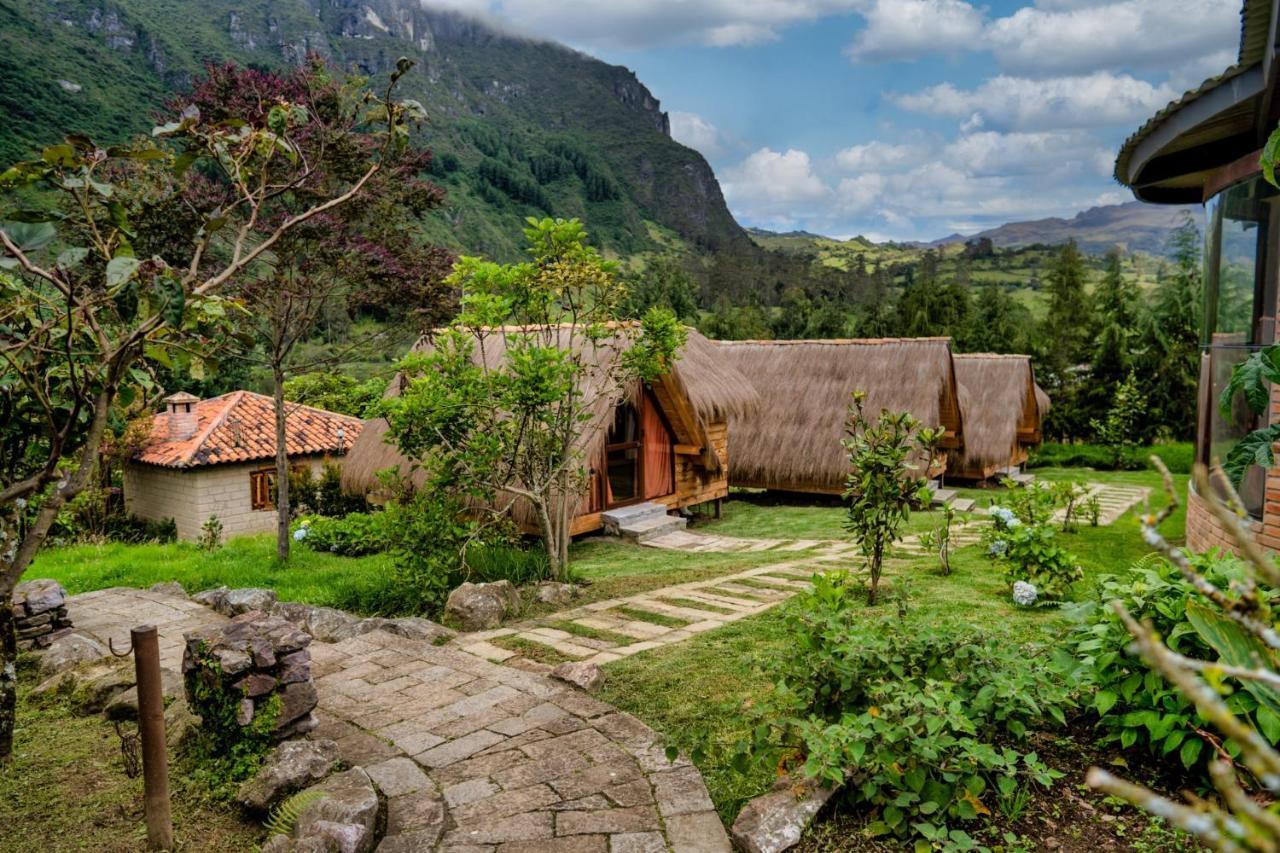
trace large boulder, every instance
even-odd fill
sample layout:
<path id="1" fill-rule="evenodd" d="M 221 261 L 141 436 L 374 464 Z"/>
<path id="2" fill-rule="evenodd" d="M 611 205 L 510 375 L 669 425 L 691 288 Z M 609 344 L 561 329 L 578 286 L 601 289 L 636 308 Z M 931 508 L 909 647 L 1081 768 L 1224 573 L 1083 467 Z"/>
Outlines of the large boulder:
<path id="1" fill-rule="evenodd" d="M 230 591 L 225 585 L 219 587 L 199 592 L 191 596 L 191 599 L 203 605 L 220 612 L 225 608 L 225 604 L 226 598 Z"/>
<path id="2" fill-rule="evenodd" d="M 419 617 L 403 617 L 389 620 L 381 629 L 395 635 L 409 639 L 425 641 L 437 645 L 447 642 L 456 636 L 456 632 L 429 620 Z"/>
<path id="3" fill-rule="evenodd" d="M 339 763 L 339 751 L 336 742 L 327 739 L 287 741 L 278 745 L 267 756 L 257 774 L 242 784 L 237 795 L 238 800 L 252 811 L 264 812 L 288 795 L 322 781 Z"/>
<path id="4" fill-rule="evenodd" d="M 277 601 L 277 595 L 274 590 L 259 588 L 230 589 L 219 601 L 215 606 L 216 610 L 226 616 L 236 616 L 253 611 L 270 612 Z"/>
<path id="5" fill-rule="evenodd" d="M 74 668 L 82 664 L 106 658 L 110 653 L 107 647 L 93 637 L 73 632 L 57 638 L 40 655 L 39 673 L 46 678 Z"/>
<path id="6" fill-rule="evenodd" d="M 103 707 L 103 713 L 109 720 L 137 720 L 139 716 L 139 701 L 137 687 L 132 686 L 127 689 L 114 695 Z M 181 675 L 169 668 L 161 668 L 162 696 L 167 702 L 183 697 L 184 685 Z"/>
<path id="7" fill-rule="evenodd" d="M 451 592 L 446 602 L 445 613 L 446 618 L 456 622 L 463 631 L 477 631 L 497 627 L 506 617 L 517 614 L 520 608 L 519 594 L 508 580 L 487 583 L 464 583 Z"/>
<path id="8" fill-rule="evenodd" d="M 780 853 L 798 844 L 806 828 L 833 793 L 831 789 L 818 788 L 806 783 L 796 783 L 785 778 L 778 782 L 770 793 L 754 798 L 745 805 L 732 826 L 731 835 L 736 847 L 746 853 Z"/>

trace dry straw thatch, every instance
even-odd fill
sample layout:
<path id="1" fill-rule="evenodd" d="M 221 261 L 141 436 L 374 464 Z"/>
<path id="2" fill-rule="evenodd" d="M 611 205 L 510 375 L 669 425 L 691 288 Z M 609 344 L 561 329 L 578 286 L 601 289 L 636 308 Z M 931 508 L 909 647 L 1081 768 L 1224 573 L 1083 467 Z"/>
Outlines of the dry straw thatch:
<path id="1" fill-rule="evenodd" d="M 1022 447 L 1039 442 L 1041 420 L 1047 408 L 1047 395 L 1036 385 L 1030 357 L 1025 355 L 981 354 L 956 354 L 953 360 L 960 394 L 959 399 L 965 427 L 963 448 L 952 451 L 948 471 L 957 474 L 1004 468 L 1017 463 Z"/>
<path id="2" fill-rule="evenodd" d="M 663 379 L 687 398 L 703 429 L 708 425 L 746 414 L 757 406 L 759 398 L 753 386 L 734 370 L 725 365 L 717 347 L 691 328 L 686 343 L 679 353 L 672 373 Z M 611 387 L 604 380 L 607 366 L 630 345 L 630 337 L 621 333 L 611 340 L 591 348 L 587 363 L 591 366 L 583 382 L 584 399 L 592 415 L 578 448 L 583 459 L 590 459 L 601 450 L 605 437 L 605 431 L 614 407 L 640 390 Z M 368 420 L 343 466 L 343 487 L 350 492 L 367 493 L 377 487 L 377 471 L 396 467 L 421 485 L 421 480 L 411 476 L 411 462 L 385 441 L 388 425 L 382 417 Z M 524 331 L 511 327 L 493 330 L 476 349 L 475 358 L 492 368 L 500 365 L 505 357 L 507 334 Z M 583 348 L 583 338 L 567 326 L 560 326 L 555 333 L 561 346 Z M 523 523 L 532 521 L 527 508 L 520 502 L 513 507 L 517 520 Z M 388 389 L 388 396 L 399 395 L 404 380 L 398 374 Z M 430 347 L 425 339 L 415 345 L 415 351 Z M 687 440 L 707 440 L 702 435 L 683 437 Z"/>
<path id="3" fill-rule="evenodd" d="M 947 428 L 946 446 L 960 443 L 966 431 L 962 426 L 949 338 L 899 338 L 854 340 L 718 342 L 727 364 L 746 375 L 760 393 L 763 403 L 755 413 L 729 419 L 729 463 L 731 484 L 806 492 L 842 492 L 848 471 L 847 455 L 842 446 L 852 391 L 866 391 L 868 411 L 908 411 L 927 426 Z"/>

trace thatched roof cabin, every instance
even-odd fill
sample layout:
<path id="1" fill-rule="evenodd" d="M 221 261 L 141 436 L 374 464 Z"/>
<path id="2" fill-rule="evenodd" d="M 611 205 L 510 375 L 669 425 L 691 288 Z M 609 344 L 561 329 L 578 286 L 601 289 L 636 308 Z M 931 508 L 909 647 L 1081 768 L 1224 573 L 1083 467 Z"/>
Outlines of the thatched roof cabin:
<path id="1" fill-rule="evenodd" d="M 1040 443 L 1042 420 L 1048 409 L 1048 397 L 1036 383 L 1030 357 L 1025 355 L 983 354 L 956 354 L 954 358 L 961 410 L 965 426 L 963 447 L 949 452 L 948 476 L 964 479 L 986 479 L 1026 461 L 1029 448 Z"/>
<path id="2" fill-rule="evenodd" d="M 944 449 L 960 447 L 965 436 L 949 337 L 845 340 L 718 342 L 726 364 L 747 376 L 765 401 L 752 415 L 730 417 L 730 480 L 733 485 L 801 492 L 837 494 L 844 490 L 849 463 L 842 445 L 852 391 L 865 391 L 868 411 L 908 411 L 926 425 L 945 427 Z"/>
<path id="3" fill-rule="evenodd" d="M 592 416 L 582 434 L 579 450 L 591 467 L 592 479 L 585 488 L 583 511 L 574 526 L 575 534 L 600 526 L 599 515 L 602 510 L 636 500 L 654 500 L 676 508 L 725 497 L 728 492 L 726 422 L 732 417 L 742 417 L 759 405 L 759 395 L 740 373 L 726 365 L 716 346 L 691 328 L 671 373 L 644 387 L 609 388 L 603 380 L 606 367 L 630 345 L 629 336 L 621 334 L 598 346 L 589 345 L 567 325 L 555 329 L 561 346 L 592 346 L 587 364 L 595 366 L 584 379 L 584 395 Z M 370 493 L 378 487 L 377 471 L 397 467 L 419 486 L 422 478 L 413 474 L 411 462 L 385 441 L 388 425 L 383 418 L 367 421 L 343 468 L 343 487 L 354 493 Z M 609 466 L 606 456 L 617 413 L 626 406 L 635 411 L 643 435 L 642 449 L 649 468 L 637 471 L 641 491 L 625 501 L 619 499 L 604 473 Z M 505 357 L 507 335 L 527 331 L 516 327 L 493 328 L 474 355 L 492 368 L 500 366 Z M 516 521 L 529 530 L 535 525 L 529 507 L 520 500 L 512 507 Z M 399 395 L 406 380 L 398 375 L 388 388 L 388 395 Z M 425 338 L 413 348 L 418 351 L 431 346 Z M 654 465 L 669 466 L 670 471 L 655 471 Z"/>

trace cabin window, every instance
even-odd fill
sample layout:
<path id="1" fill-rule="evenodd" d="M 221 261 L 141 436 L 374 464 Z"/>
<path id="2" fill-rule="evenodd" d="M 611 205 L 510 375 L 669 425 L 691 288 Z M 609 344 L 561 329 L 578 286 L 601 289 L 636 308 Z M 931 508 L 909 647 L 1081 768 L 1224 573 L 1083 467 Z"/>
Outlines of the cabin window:
<path id="1" fill-rule="evenodd" d="M 1251 431 L 1267 424 L 1269 413 L 1254 414 L 1239 395 L 1230 411 L 1224 415 L 1218 404 L 1222 389 L 1227 385 L 1233 368 L 1260 348 L 1274 341 L 1277 294 L 1277 247 L 1280 243 L 1280 215 L 1274 209 L 1280 193 L 1258 176 L 1232 186 L 1210 199 L 1206 206 L 1206 222 L 1202 354 L 1196 459 L 1204 464 L 1224 457 L 1234 444 Z M 1250 467 L 1239 491 L 1246 507 L 1254 517 L 1262 517 L 1266 473 L 1258 466 Z"/>
<path id="2" fill-rule="evenodd" d="M 257 470 L 250 473 L 251 506 L 253 510 L 266 510 L 275 508 L 275 468 Z"/>

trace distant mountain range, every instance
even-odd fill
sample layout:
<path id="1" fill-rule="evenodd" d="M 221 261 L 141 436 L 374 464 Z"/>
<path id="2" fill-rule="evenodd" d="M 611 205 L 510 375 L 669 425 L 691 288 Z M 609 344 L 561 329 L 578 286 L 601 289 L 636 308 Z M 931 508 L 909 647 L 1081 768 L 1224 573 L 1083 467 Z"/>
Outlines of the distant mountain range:
<path id="1" fill-rule="evenodd" d="M 838 242 L 855 247 L 896 247 L 917 249 L 938 248 L 986 238 L 997 248 L 1021 248 L 1038 245 L 1058 245 L 1074 239 L 1082 250 L 1090 254 L 1103 254 L 1116 245 L 1125 251 L 1162 255 L 1167 253 L 1170 235 L 1189 217 L 1199 225 L 1203 210 L 1196 206 L 1174 205 L 1154 205 L 1135 201 L 1114 205 L 1092 207 L 1069 218 L 1054 217 L 1020 222 L 1011 222 L 974 234 L 964 235 L 957 233 L 932 241 L 911 241 L 900 243 L 876 243 L 860 235 L 841 241 L 804 231 L 775 232 L 749 227 L 746 232 L 760 244 L 773 248 L 786 248 L 790 245 L 820 242 L 829 244 Z"/>
<path id="2" fill-rule="evenodd" d="M 1135 201 L 1120 204 L 1089 208 L 1068 219 L 1053 217 L 1021 222 L 1013 222 L 971 235 L 956 234 L 922 245 L 935 247 L 988 237 L 996 248 L 1018 248 L 1036 244 L 1057 245 L 1074 238 L 1084 252 L 1100 254 L 1115 246 L 1131 252 L 1140 251 L 1155 255 L 1166 254 L 1170 235 L 1190 217 L 1199 224 L 1201 209 L 1195 206 L 1155 205 Z"/>

